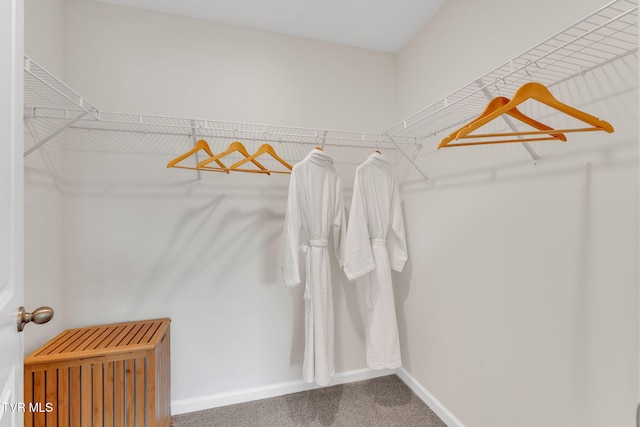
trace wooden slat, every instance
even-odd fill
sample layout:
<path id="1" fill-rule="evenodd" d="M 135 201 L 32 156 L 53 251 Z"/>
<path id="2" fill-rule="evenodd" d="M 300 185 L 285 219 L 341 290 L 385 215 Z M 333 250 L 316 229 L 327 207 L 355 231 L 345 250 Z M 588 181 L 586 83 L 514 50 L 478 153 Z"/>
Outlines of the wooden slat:
<path id="1" fill-rule="evenodd" d="M 103 363 L 98 362 L 93 365 L 93 388 L 92 392 L 93 420 L 92 427 L 103 427 Z"/>
<path id="2" fill-rule="evenodd" d="M 141 338 L 140 343 L 142 344 L 146 344 L 152 342 L 153 339 L 157 332 L 160 328 L 162 326 L 162 322 L 153 322 L 151 326 L 145 335 Z"/>
<path id="3" fill-rule="evenodd" d="M 142 326 L 135 335 L 132 336 L 127 345 L 134 345 L 139 344 L 141 339 L 151 326 L 151 324 L 149 323 L 144 323 L 140 326 Z"/>
<path id="4" fill-rule="evenodd" d="M 66 345 L 82 333 L 80 330 L 68 330 L 61 334 L 50 342 L 48 344 L 42 351 L 38 350 L 31 355 L 25 359 L 30 359 L 34 357 L 51 354 L 55 354 L 59 352 L 60 348 Z"/>
<path id="5" fill-rule="evenodd" d="M 52 351 L 58 346 L 63 343 L 72 335 L 73 337 L 74 331 L 70 330 L 66 330 L 50 341 L 42 347 L 37 350 L 33 353 L 35 355 L 48 354 Z"/>
<path id="6" fill-rule="evenodd" d="M 108 348 L 110 349 L 118 346 L 131 332 L 136 325 L 132 323 L 127 325 L 123 325 L 122 329 L 118 333 L 118 334 L 111 339 L 105 346 L 99 348 Z"/>
<path id="7" fill-rule="evenodd" d="M 145 322 L 136 322 L 73 330 L 69 333 L 64 335 L 64 339 L 53 346 L 48 344 L 48 354 L 39 351 L 25 358 L 25 365 L 37 363 L 47 363 L 66 360 L 72 360 L 80 358 L 85 359 L 92 357 L 103 357 L 112 352 L 130 352 L 138 350 L 145 351 L 153 348 L 169 326 L 170 319 L 159 319 Z"/>
<path id="8" fill-rule="evenodd" d="M 29 367 L 25 367 L 24 376 L 24 401 L 25 405 L 29 405 L 33 400 L 33 383 L 34 379 L 33 372 Z M 33 414 L 27 412 L 24 415 L 24 423 L 25 427 L 33 427 Z"/>
<path id="9" fill-rule="evenodd" d="M 70 367 L 70 427 L 80 427 L 81 425 L 81 367 L 79 366 Z"/>
<path id="10" fill-rule="evenodd" d="M 119 326 L 114 326 L 112 330 L 109 331 L 109 335 L 105 336 L 103 340 L 98 343 L 95 347 L 95 350 L 108 347 L 115 338 L 124 330 L 129 326 L 125 325 L 121 325 Z"/>
<path id="11" fill-rule="evenodd" d="M 164 350 L 165 370 L 164 368 L 165 382 L 164 386 L 165 394 L 165 427 L 170 427 L 171 423 L 171 371 L 170 342 L 170 330 L 167 326 L 166 332 L 166 336 L 164 342 Z"/>
<path id="12" fill-rule="evenodd" d="M 115 400 L 116 426 L 124 426 L 125 424 L 125 364 L 124 360 L 119 360 L 115 362 Z"/>
<path id="13" fill-rule="evenodd" d="M 115 379 L 114 370 L 114 362 L 106 362 L 104 365 L 104 392 L 103 396 L 104 404 L 104 427 L 119 427 L 114 424 L 114 408 L 115 410 L 114 402 L 114 383 Z"/>
<path id="14" fill-rule="evenodd" d="M 47 411 L 52 408 L 52 412 L 46 412 L 45 416 L 46 422 L 46 426 L 55 426 L 57 422 L 58 408 L 57 401 L 58 385 L 57 370 L 46 370 L 46 397 L 43 409 Z M 50 407 L 45 406 L 49 403 Z"/>
<path id="15" fill-rule="evenodd" d="M 53 355 L 57 355 L 65 353 L 71 351 L 70 349 L 82 343 L 86 336 L 90 335 L 92 331 L 88 329 L 84 330 L 81 329 L 75 334 L 71 337 L 63 342 L 62 345 L 55 349 L 56 350 L 50 354 Z"/>
<path id="16" fill-rule="evenodd" d="M 157 319 L 143 322 L 132 322 L 71 330 L 66 331 L 25 359 L 25 403 L 34 400 L 39 409 L 46 410 L 48 402 L 53 403 L 54 413 L 38 412 L 25 414 L 25 425 L 31 427 L 85 427 L 120 426 L 170 427 L 170 366 L 169 319 Z"/>
<path id="17" fill-rule="evenodd" d="M 167 361 L 166 358 L 166 342 L 162 342 L 159 346 L 158 351 L 159 362 L 158 371 L 158 390 L 160 401 L 157 409 L 159 418 L 164 421 L 167 415 L 167 397 L 168 390 L 166 390 L 167 385 L 166 370 Z"/>
<path id="18" fill-rule="evenodd" d="M 67 368 L 56 369 L 58 378 L 56 401 L 57 399 L 58 425 L 60 427 L 65 427 L 69 426 L 69 369 Z"/>
<path id="19" fill-rule="evenodd" d="M 127 359 L 125 362 L 126 369 L 125 372 L 125 385 L 126 389 L 125 393 L 126 399 L 125 407 L 126 419 L 126 426 L 134 426 L 135 418 L 135 413 L 134 409 L 135 401 L 135 374 L 134 359 Z"/>
<path id="20" fill-rule="evenodd" d="M 139 323 L 135 325 L 134 325 L 132 329 L 129 332 L 126 337 L 123 338 L 120 342 L 115 345 L 118 347 L 128 347 L 130 342 L 133 341 L 133 337 L 135 337 L 138 333 L 143 328 L 145 324 L 143 323 Z"/>
<path id="21" fill-rule="evenodd" d="M 170 391 L 169 386 L 170 382 L 169 361 L 169 343 L 168 330 L 167 335 L 160 345 L 161 356 L 162 360 L 162 365 L 160 373 L 161 379 L 161 384 L 163 396 L 161 414 L 164 419 L 170 422 L 170 397 L 169 393 Z M 169 427 L 167 423 L 167 427 Z"/>
<path id="22" fill-rule="evenodd" d="M 106 336 L 108 336 L 109 332 L 113 327 L 104 327 L 97 330 L 98 333 L 94 335 L 91 339 L 85 340 L 82 345 L 77 350 L 85 351 L 89 349 L 94 349 L 98 344 L 104 340 Z"/>
<path id="23" fill-rule="evenodd" d="M 67 348 L 71 346 L 83 338 L 81 337 L 89 331 L 77 330 L 70 334 L 63 340 L 57 342 L 55 347 L 52 347 L 48 354 L 50 356 L 55 356 L 65 352 Z M 37 359 L 46 355 L 43 354 L 35 357 Z M 27 361 L 31 361 L 33 358 L 28 356 Z"/>
<path id="24" fill-rule="evenodd" d="M 93 413 L 92 408 L 92 390 L 93 392 L 92 382 L 93 376 L 91 366 L 90 364 L 81 365 L 81 426 L 91 426 L 93 421 L 92 418 Z"/>
<path id="25" fill-rule="evenodd" d="M 92 328 L 87 330 L 87 333 L 84 334 L 77 340 L 71 345 L 64 350 L 65 353 L 70 353 L 78 351 L 82 351 L 81 349 L 83 345 L 94 337 L 99 334 L 99 329 Z"/>
<path id="26" fill-rule="evenodd" d="M 36 405 L 43 405 L 46 400 L 46 376 L 44 371 L 35 371 L 34 373 L 33 388 L 34 392 L 33 394 L 34 398 L 33 403 Z M 38 427 L 45 426 L 45 413 L 41 412 L 34 412 L 34 426 Z"/>
<path id="27" fill-rule="evenodd" d="M 135 358 L 135 398 L 136 420 L 136 426 L 146 426 L 145 419 L 146 406 L 145 397 L 145 358 Z"/>
<path id="28" fill-rule="evenodd" d="M 148 354 L 147 363 L 147 367 L 149 374 L 147 377 L 147 401 L 149 414 L 154 414 L 150 417 L 149 424 L 150 427 L 154 427 L 158 426 L 157 422 L 159 405 L 158 404 L 158 394 L 159 390 L 157 387 L 158 376 L 157 372 L 158 366 L 157 356 L 156 352 L 150 352 Z"/>

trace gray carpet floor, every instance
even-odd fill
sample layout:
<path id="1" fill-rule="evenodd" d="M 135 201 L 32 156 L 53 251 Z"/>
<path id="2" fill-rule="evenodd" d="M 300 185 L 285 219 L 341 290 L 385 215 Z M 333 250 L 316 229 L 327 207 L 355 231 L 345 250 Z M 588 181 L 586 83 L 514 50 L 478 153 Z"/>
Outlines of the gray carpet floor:
<path id="1" fill-rule="evenodd" d="M 373 379 L 276 397 L 175 416 L 172 419 L 172 427 L 244 426 L 267 427 L 323 426 L 339 426 L 430 427 L 447 427 L 395 374 Z"/>

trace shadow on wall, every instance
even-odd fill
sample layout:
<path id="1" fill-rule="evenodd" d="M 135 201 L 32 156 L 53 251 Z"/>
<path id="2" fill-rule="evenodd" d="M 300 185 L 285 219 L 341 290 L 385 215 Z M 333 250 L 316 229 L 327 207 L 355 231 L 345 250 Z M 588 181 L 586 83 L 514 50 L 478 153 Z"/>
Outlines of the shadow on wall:
<path id="1" fill-rule="evenodd" d="M 366 309 L 362 296 L 365 292 L 364 284 L 361 279 L 349 281 L 336 258 L 332 255 L 331 264 L 335 321 L 335 359 L 337 371 L 352 368 L 345 366 L 349 358 L 353 359 L 353 344 L 354 335 L 350 332 L 353 330 L 360 346 L 364 346 L 365 339 Z M 364 353 L 357 360 L 363 361 L 359 366 L 364 366 Z M 349 210 L 348 207 L 345 211 L 345 218 L 349 219 Z"/>
<path id="2" fill-rule="evenodd" d="M 396 310 L 396 314 L 400 339 L 401 352 L 403 365 L 409 365 L 409 353 L 405 337 L 407 328 L 407 322 L 405 308 L 405 301 L 409 298 L 413 268 L 413 258 L 410 249 L 412 246 L 412 233 L 406 230 L 407 218 L 405 204 L 403 200 L 401 207 L 405 225 L 405 233 L 408 252 L 408 259 L 402 272 L 391 270 L 392 276 L 392 281 L 394 288 L 394 294 Z"/>
<path id="3" fill-rule="evenodd" d="M 199 232 L 203 229 L 206 222 L 210 220 L 225 198 L 224 194 L 220 195 L 204 205 L 188 209 L 183 212 L 181 216 L 176 218 L 175 226 L 171 232 L 167 233 L 165 244 L 155 264 L 151 266 L 146 277 L 137 289 L 139 292 L 135 300 L 143 300 L 144 296 L 141 291 L 145 292 L 149 286 L 155 285 L 155 291 L 161 299 L 169 298 L 176 289 L 168 287 L 169 283 L 184 283 L 185 277 L 171 281 L 166 281 L 166 277 L 174 273 L 173 261 L 188 253 L 191 258 L 187 268 L 180 269 L 185 273 L 192 270 L 201 259 L 191 256 L 203 252 L 187 250 L 197 239 Z M 164 286 L 157 287 L 158 283 Z"/>
<path id="4" fill-rule="evenodd" d="M 246 258 L 248 248 L 258 246 L 268 246 L 280 237 L 281 233 L 278 229 L 265 237 L 259 237 L 268 224 L 283 221 L 283 215 L 268 209 L 244 210 L 233 209 L 228 211 L 222 217 L 214 219 L 214 214 L 227 196 L 220 196 L 200 208 L 189 209 L 176 223 L 175 229 L 166 240 L 166 245 L 155 265 L 150 268 L 148 276 L 140 285 L 140 291 L 153 288 L 160 299 L 169 298 L 177 293 L 188 283 L 198 283 L 198 270 L 208 269 L 219 259 L 223 258 L 237 263 L 239 268 L 243 265 L 251 267 L 251 259 Z M 211 282 L 225 283 L 234 270 L 230 268 L 217 268 Z M 174 261 L 181 258 L 184 260 L 178 270 Z M 215 227 L 205 227 L 206 223 L 214 223 L 220 225 Z M 239 230 L 233 233 L 223 232 L 224 229 Z M 145 295 L 139 294 L 137 299 L 142 299 Z M 266 254 L 267 258 L 271 259 L 272 254 Z M 164 286 L 158 287 L 161 282 Z"/>
<path id="5" fill-rule="evenodd" d="M 425 186 L 423 180 L 413 180 L 406 183 L 402 190 L 404 194 L 417 194 L 432 191 L 442 191 L 450 189 L 481 187 L 489 183 L 512 182 L 534 180 L 541 176 L 545 178 L 551 178 L 568 174 L 581 174 L 584 170 L 585 164 L 590 163 L 592 169 L 598 171 L 619 169 L 623 167 L 633 168 L 637 166 L 637 152 L 630 156 L 624 156 L 624 160 L 611 161 L 618 155 L 622 158 L 626 151 L 634 151 L 637 147 L 637 140 L 626 139 L 613 145 L 604 145 L 600 148 L 594 148 L 542 156 L 540 168 L 533 168 L 531 160 L 504 162 L 498 165 L 479 167 L 458 172 L 436 176 L 430 176 L 430 185 Z M 584 161 L 580 161 L 580 157 L 584 157 Z M 454 150 L 460 148 L 450 148 Z"/>
<path id="6" fill-rule="evenodd" d="M 583 197 L 581 209 L 581 215 L 579 219 L 580 237 L 579 252 L 577 258 L 577 271 L 575 289 L 575 306 L 573 323 L 576 331 L 572 338 L 576 341 L 573 346 L 575 362 L 572 366 L 571 379 L 574 384 L 579 384 L 578 390 L 580 400 L 585 400 L 586 395 L 594 392 L 593 387 L 590 387 L 590 378 L 584 375 L 585 365 L 589 363 L 590 355 L 590 339 L 589 334 L 593 329 L 594 318 L 591 316 L 590 309 L 593 305 L 594 297 L 593 280 L 589 271 L 592 260 L 591 248 L 593 239 L 592 232 L 593 227 L 592 184 L 592 165 L 588 163 L 584 168 L 584 180 Z"/>
<path id="7" fill-rule="evenodd" d="M 162 191 L 162 185 L 132 186 L 128 189 L 117 185 L 88 184 L 84 186 L 86 190 L 75 190 L 64 194 L 73 200 L 71 211 L 78 209 L 71 217 L 82 217 L 80 228 L 89 226 L 86 212 L 99 213 L 99 217 L 91 219 L 92 229 L 98 229 L 93 244 L 105 250 L 91 249 L 83 253 L 82 269 L 86 271 L 95 263 L 98 269 L 118 265 L 125 268 L 120 271 L 102 271 L 103 276 L 93 281 L 106 284 L 95 291 L 101 292 L 114 285 L 121 289 L 121 299 L 116 310 L 122 316 L 138 318 L 143 313 L 159 313 L 164 316 L 170 300 L 210 277 L 210 283 L 224 284 L 236 269 L 227 267 L 229 263 L 247 267 L 243 271 L 254 271 L 263 277 L 262 269 L 256 268 L 256 263 L 272 264 L 276 255 L 271 251 L 262 252 L 260 256 L 251 256 L 257 249 L 276 245 L 280 237 L 284 214 L 272 208 L 265 207 L 264 199 L 286 200 L 275 195 L 263 196 L 258 188 L 241 187 L 239 192 L 186 188 L 183 183 Z M 83 284 L 87 283 L 87 274 L 79 273 Z M 134 258 L 138 251 L 143 251 L 144 257 Z M 270 276 L 278 273 L 271 265 Z M 114 320 L 95 318 L 93 322 Z M 101 304 L 99 297 L 93 303 Z M 90 201 L 95 198 L 96 204 Z"/>

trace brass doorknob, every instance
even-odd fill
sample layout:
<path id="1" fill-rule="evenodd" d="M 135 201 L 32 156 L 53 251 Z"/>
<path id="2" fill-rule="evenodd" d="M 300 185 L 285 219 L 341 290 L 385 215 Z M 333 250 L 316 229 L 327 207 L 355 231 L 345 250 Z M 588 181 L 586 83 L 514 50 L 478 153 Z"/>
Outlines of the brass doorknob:
<path id="1" fill-rule="evenodd" d="M 52 319 L 54 315 L 54 310 L 51 308 L 46 306 L 40 307 L 35 310 L 31 313 L 26 312 L 26 311 L 22 305 L 19 309 L 17 322 L 18 332 L 23 332 L 24 327 L 27 323 L 32 322 L 37 324 L 41 324 L 46 323 Z"/>

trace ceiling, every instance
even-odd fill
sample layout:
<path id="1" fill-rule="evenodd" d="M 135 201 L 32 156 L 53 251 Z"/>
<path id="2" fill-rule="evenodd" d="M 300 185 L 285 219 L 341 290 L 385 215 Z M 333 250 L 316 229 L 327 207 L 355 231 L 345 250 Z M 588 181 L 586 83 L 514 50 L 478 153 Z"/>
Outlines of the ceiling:
<path id="1" fill-rule="evenodd" d="M 395 53 L 399 52 L 435 13 L 445 0 L 235 0 L 99 0 L 105 2 L 177 15 L 252 28 L 374 50 Z"/>

